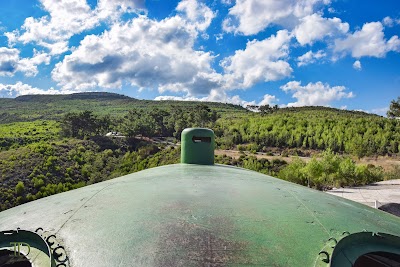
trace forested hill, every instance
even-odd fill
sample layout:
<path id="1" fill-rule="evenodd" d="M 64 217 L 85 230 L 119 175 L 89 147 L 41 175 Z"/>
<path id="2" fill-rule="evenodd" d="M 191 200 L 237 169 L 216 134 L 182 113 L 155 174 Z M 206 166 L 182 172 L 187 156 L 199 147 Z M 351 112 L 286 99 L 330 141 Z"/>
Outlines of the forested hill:
<path id="1" fill-rule="evenodd" d="M 319 107 L 304 107 L 300 108 L 287 108 L 269 111 L 269 113 L 248 115 L 220 120 L 215 132 L 222 138 L 218 141 L 228 147 L 247 143 L 245 150 L 260 151 L 266 151 L 271 147 L 322 150 L 329 149 L 335 152 L 351 154 L 359 157 L 377 155 L 391 155 L 398 154 L 400 150 L 400 121 L 395 119 L 389 119 L 368 113 Z"/>
<path id="2" fill-rule="evenodd" d="M 199 127 L 208 126 L 216 132 L 218 147 L 226 149 L 237 149 L 237 145 L 242 145 L 242 149 L 253 151 L 266 152 L 272 147 L 283 149 L 302 149 L 321 150 L 330 149 L 335 152 L 350 154 L 360 157 L 375 155 L 389 155 L 398 154 L 400 149 L 400 120 L 389 119 L 373 114 L 357 111 L 344 110 L 326 107 L 296 107 L 280 108 L 276 106 L 252 106 L 257 112 L 252 112 L 238 105 L 208 102 L 164 101 L 140 100 L 113 93 L 95 92 L 66 95 L 33 95 L 21 96 L 14 99 L 0 99 L 0 125 L 4 124 L 2 140 L 6 149 L 19 144 L 28 144 L 40 139 L 38 133 L 29 132 L 28 128 L 41 129 L 40 125 L 29 127 L 25 125 L 20 137 L 13 131 L 5 131 L 7 123 L 20 122 L 34 122 L 40 120 L 49 120 L 48 124 L 60 127 L 56 122 L 65 122 L 61 127 L 65 133 L 73 133 L 71 137 L 89 137 L 93 135 L 103 135 L 108 131 L 118 131 L 128 136 L 140 135 L 150 137 L 156 136 L 179 137 L 181 130 L 187 127 Z M 87 130 L 84 126 L 91 127 Z"/>
<path id="3" fill-rule="evenodd" d="M 179 101 L 165 100 L 161 101 L 147 100 L 140 100 L 119 94 L 104 92 L 88 92 L 86 93 L 78 93 L 66 95 L 26 95 L 15 98 L 0 98 L 0 123 L 4 123 L 28 121 L 32 121 L 40 119 L 51 120 L 58 120 L 62 118 L 63 114 L 70 112 L 78 112 L 86 110 L 90 110 L 99 115 L 123 116 L 129 110 L 133 108 L 142 109 L 156 108 L 168 109 L 172 106 L 178 106 L 182 108 L 191 107 L 200 103 L 191 101 Z M 246 109 L 238 105 L 210 102 L 201 102 L 220 113 L 231 112 L 246 112 Z"/>

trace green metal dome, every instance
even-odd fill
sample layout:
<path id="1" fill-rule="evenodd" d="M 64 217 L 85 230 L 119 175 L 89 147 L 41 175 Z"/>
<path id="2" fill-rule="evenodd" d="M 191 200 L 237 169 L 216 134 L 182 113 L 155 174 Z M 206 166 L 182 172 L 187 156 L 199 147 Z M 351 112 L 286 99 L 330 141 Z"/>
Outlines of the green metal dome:
<path id="1" fill-rule="evenodd" d="M 361 266 L 365 263 L 385 262 L 390 267 L 400 263 L 400 219 L 390 214 L 344 199 L 241 168 L 213 164 L 214 133 L 206 129 L 186 129 L 182 136 L 182 164 L 172 165 L 154 168 L 45 198 L 4 211 L 0 213 L 0 267 L 12 265 L 1 265 L 2 254 L 9 261 L 29 262 L 38 267 L 47 266 L 146 266 L 208 266 L 212 267 L 223 266 Z M 27 256 L 18 257 L 17 252 Z"/>
<path id="2" fill-rule="evenodd" d="M 64 266 L 281 266 L 327 266 L 325 253 L 330 257 L 335 244 L 350 233 L 369 232 L 382 232 L 392 235 L 400 236 L 400 220 L 396 217 L 363 205 L 251 171 L 222 165 L 202 165 L 178 164 L 154 168 L 45 198 L 4 211 L 0 213 L 0 231 L 10 230 L 18 228 L 31 231 L 41 228 L 38 233 L 53 234 L 56 242 L 64 247 L 68 260 Z"/>

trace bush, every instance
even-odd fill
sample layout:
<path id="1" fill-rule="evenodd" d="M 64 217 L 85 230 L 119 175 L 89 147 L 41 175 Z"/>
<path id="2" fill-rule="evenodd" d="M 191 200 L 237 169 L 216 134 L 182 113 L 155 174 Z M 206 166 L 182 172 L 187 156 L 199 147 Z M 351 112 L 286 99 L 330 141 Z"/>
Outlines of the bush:
<path id="1" fill-rule="evenodd" d="M 295 160 L 294 160 L 284 168 L 278 173 L 278 177 L 281 179 L 296 183 L 303 185 L 307 185 L 307 181 L 306 177 L 304 173 L 304 169 L 306 165 L 306 163 L 297 157 Z"/>
<path id="2" fill-rule="evenodd" d="M 369 184 L 375 182 L 383 180 L 385 174 L 382 168 L 383 167 L 371 165 L 356 165 L 354 161 L 347 157 L 342 157 L 328 149 L 321 154 L 322 158 L 318 159 L 314 157 L 307 164 L 299 160 L 295 160 L 279 172 L 278 177 L 282 179 L 304 185 L 308 185 L 317 189 L 322 190 L 328 189 L 334 187 L 352 186 Z"/>
<path id="3" fill-rule="evenodd" d="M 18 195 L 22 195 L 25 189 L 24 183 L 21 181 L 19 182 L 18 182 L 15 188 L 16 194 Z"/>
<path id="4" fill-rule="evenodd" d="M 237 149 L 242 152 L 246 150 L 246 147 L 243 145 L 239 145 L 238 144 Z"/>

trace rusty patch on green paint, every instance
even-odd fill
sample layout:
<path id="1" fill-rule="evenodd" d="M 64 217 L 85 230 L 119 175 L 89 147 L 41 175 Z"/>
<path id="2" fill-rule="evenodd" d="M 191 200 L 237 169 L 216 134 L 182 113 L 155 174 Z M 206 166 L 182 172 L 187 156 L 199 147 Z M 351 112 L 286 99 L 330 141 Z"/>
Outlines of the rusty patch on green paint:
<path id="1" fill-rule="evenodd" d="M 220 267 L 227 266 L 228 263 L 242 263 L 246 261 L 245 253 L 248 242 L 243 242 L 232 240 L 226 237 L 233 233 L 232 224 L 228 218 L 224 217 L 211 217 L 207 224 L 210 228 L 206 226 L 182 220 L 164 225 L 163 228 L 164 233 L 160 238 L 158 246 L 159 250 L 164 251 L 164 253 L 160 253 L 156 261 L 156 266 L 199 266 Z"/>
<path id="2" fill-rule="evenodd" d="M 248 246 L 248 242 L 240 241 L 234 239 L 237 230 L 231 217 L 226 214 L 226 210 L 221 210 L 216 207 L 208 207 L 214 211 L 207 214 L 193 214 L 193 209 L 196 210 L 191 201 L 176 200 L 165 204 L 163 208 L 160 212 L 160 216 L 165 216 L 171 218 L 165 223 L 160 226 L 160 236 L 157 246 L 159 252 L 156 257 L 155 266 L 194 266 L 221 267 L 226 266 L 231 263 L 243 263 L 247 262 L 249 257 L 245 257 Z M 209 214 L 222 214 L 214 216 Z"/>

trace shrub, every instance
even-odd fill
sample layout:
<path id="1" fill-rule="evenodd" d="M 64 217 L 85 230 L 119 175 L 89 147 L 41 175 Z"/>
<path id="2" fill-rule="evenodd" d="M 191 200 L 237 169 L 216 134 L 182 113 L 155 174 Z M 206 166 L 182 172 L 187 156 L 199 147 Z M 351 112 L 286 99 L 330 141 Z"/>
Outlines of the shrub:
<path id="1" fill-rule="evenodd" d="M 24 183 L 21 181 L 19 181 L 16 186 L 15 189 L 17 195 L 22 195 L 25 189 Z"/>

